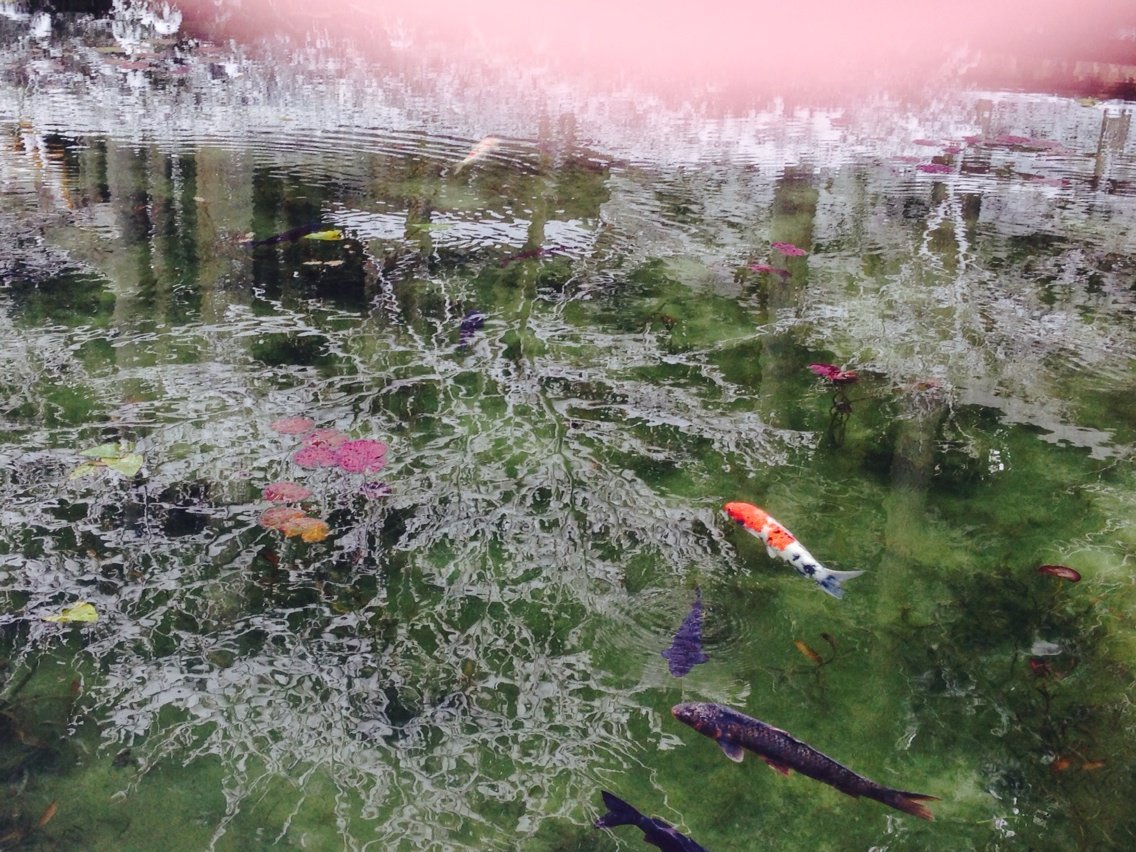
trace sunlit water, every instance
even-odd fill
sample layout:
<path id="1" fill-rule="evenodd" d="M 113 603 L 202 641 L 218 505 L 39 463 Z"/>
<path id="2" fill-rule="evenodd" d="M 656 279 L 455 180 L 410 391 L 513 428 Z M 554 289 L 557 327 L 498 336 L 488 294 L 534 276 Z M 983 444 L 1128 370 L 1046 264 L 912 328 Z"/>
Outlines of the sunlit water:
<path id="1" fill-rule="evenodd" d="M 0 296 L 3 501 L 0 510 L 0 846 L 115 849 L 608 849 L 641 847 L 638 829 L 595 830 L 602 788 L 678 826 L 709 849 L 1122 848 L 1133 844 L 1133 448 L 1136 441 L 1136 192 L 1132 104 L 967 90 L 909 105 L 885 99 L 816 108 L 769 100 L 738 114 L 706 98 L 679 105 L 629 90 L 598 97 L 541 79 L 473 80 L 444 65 L 374 64 L 332 42 L 195 43 L 129 4 L 109 23 L 7 17 L 0 103 Z M 718 701 L 784 728 L 876 781 L 941 797 L 928 824 L 748 759 L 740 767 L 669 714 L 679 700 Z M 766 506 L 831 568 L 864 570 L 838 602 L 776 561 L 720 513 L 730 499 Z M 389 446 L 385 469 L 365 474 L 296 464 L 303 437 L 272 426 L 296 416 Z M 312 489 L 305 509 L 331 526 L 327 540 L 307 543 L 260 526 L 264 486 L 281 479 Z M 699 587 L 707 662 L 676 680 L 662 657 Z M 143 454 L 140 474 L 71 477 L 83 450 L 111 441 Z M 818 361 L 859 371 L 845 402 L 807 367 Z M 313 222 L 343 238 L 247 244 Z M 68 625 L 41 620 L 82 600 L 95 604 L 98 622 Z M 1077 568 L 1079 585 L 1035 572 L 1043 562 Z M 502 142 L 460 170 L 457 164 L 489 133 Z"/>

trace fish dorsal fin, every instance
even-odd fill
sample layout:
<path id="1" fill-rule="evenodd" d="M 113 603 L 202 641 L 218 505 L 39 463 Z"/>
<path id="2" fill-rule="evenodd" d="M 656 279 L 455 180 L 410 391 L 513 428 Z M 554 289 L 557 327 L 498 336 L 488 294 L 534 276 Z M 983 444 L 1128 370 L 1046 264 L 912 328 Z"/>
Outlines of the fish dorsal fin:
<path id="1" fill-rule="evenodd" d="M 719 737 L 717 741 L 725 755 L 735 762 L 740 763 L 744 757 L 744 749 L 736 743 L 724 737 Z"/>
<path id="2" fill-rule="evenodd" d="M 763 756 L 762 758 L 767 765 L 779 773 L 787 777 L 790 775 L 790 768 L 767 757 Z"/>

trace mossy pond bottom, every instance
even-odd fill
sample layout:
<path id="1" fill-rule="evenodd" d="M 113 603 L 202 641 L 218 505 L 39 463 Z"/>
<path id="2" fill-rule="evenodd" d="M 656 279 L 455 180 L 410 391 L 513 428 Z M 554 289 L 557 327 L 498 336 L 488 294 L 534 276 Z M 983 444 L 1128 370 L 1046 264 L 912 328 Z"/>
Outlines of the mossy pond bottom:
<path id="1" fill-rule="evenodd" d="M 35 37 L 9 21 L 0 87 L 0 769 L 0 845 L 44 849 L 604 850 L 643 847 L 639 828 L 595 829 L 605 789 L 713 849 L 1116 849 L 1133 847 L 1136 487 L 1136 260 L 1132 105 L 992 92 L 947 94 L 927 103 L 760 110 L 742 118 L 676 110 L 631 118 L 585 101 L 538 109 L 520 95 L 455 111 L 457 80 L 326 61 L 319 45 L 246 47 L 155 38 L 145 59 L 124 55 L 108 28 L 86 19 Z M 751 755 L 739 765 L 670 714 L 680 701 L 717 702 L 779 727 L 876 782 L 936 796 L 927 822 L 794 773 L 786 779 Z M 861 571 L 839 601 L 796 573 L 721 511 L 732 500 L 765 507 L 828 569 Z M 700 589 L 703 662 L 676 678 L 663 655 L 694 604 Z"/>

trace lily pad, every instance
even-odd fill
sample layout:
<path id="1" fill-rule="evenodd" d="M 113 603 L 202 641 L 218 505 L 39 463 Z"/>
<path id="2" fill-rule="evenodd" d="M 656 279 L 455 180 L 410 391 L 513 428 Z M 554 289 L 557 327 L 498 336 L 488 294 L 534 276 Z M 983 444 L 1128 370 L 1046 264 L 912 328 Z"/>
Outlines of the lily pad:
<path id="1" fill-rule="evenodd" d="M 303 434 L 311 431 L 315 426 L 314 421 L 306 417 L 289 417 L 277 419 L 270 424 L 270 428 L 279 433 L 284 434 Z"/>
<path id="2" fill-rule="evenodd" d="M 346 442 L 334 450 L 335 464 L 344 470 L 353 473 L 366 473 L 380 471 L 385 465 L 385 458 L 387 450 L 387 445 L 381 442 L 370 439 L 359 439 Z"/>
<path id="3" fill-rule="evenodd" d="M 82 451 L 80 455 L 93 460 L 79 464 L 70 474 L 69 479 L 76 479 L 104 469 L 110 469 L 129 479 L 136 475 L 144 464 L 143 455 L 134 452 L 128 447 L 108 443 Z"/>
<path id="4" fill-rule="evenodd" d="M 59 623 L 74 623 L 93 622 L 98 620 L 98 614 L 93 604 L 85 601 L 81 601 L 69 607 L 64 608 L 59 614 L 40 616 L 43 621 Z"/>
<path id="5" fill-rule="evenodd" d="M 286 481 L 278 481 L 265 486 L 263 493 L 264 498 L 273 502 L 298 502 L 306 499 L 312 495 L 311 490 L 297 483 Z"/>

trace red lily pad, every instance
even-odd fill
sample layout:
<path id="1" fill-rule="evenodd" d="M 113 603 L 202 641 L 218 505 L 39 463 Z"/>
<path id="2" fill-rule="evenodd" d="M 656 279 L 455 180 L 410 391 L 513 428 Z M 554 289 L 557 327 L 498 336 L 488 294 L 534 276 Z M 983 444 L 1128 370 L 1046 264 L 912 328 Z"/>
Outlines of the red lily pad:
<path id="1" fill-rule="evenodd" d="M 270 428 L 279 433 L 284 434 L 303 434 L 312 430 L 315 426 L 314 420 L 304 417 L 289 417 L 275 420 L 270 424 Z"/>
<path id="2" fill-rule="evenodd" d="M 377 472 L 385 466 L 385 458 L 387 450 L 387 445 L 381 442 L 370 439 L 360 439 L 345 442 L 334 451 L 335 464 L 344 470 L 353 473 L 364 473 Z"/>
<path id="3" fill-rule="evenodd" d="M 1082 576 L 1075 570 L 1066 566 L 1048 564 L 1039 566 L 1037 570 L 1039 573 L 1048 574 L 1072 582 L 1079 582 Z"/>
<path id="4" fill-rule="evenodd" d="M 312 492 L 306 487 L 290 481 L 278 481 L 265 486 L 263 493 L 265 499 L 275 502 L 299 502 L 311 496 Z"/>
<path id="5" fill-rule="evenodd" d="M 798 257 L 805 256 L 808 252 L 788 242 L 773 242 L 771 245 L 772 248 L 784 255 L 792 257 Z"/>
<path id="6" fill-rule="evenodd" d="M 852 370 L 845 370 L 832 364 L 814 363 L 808 365 L 808 369 L 817 375 L 836 384 L 849 384 L 858 381 L 858 374 Z"/>

